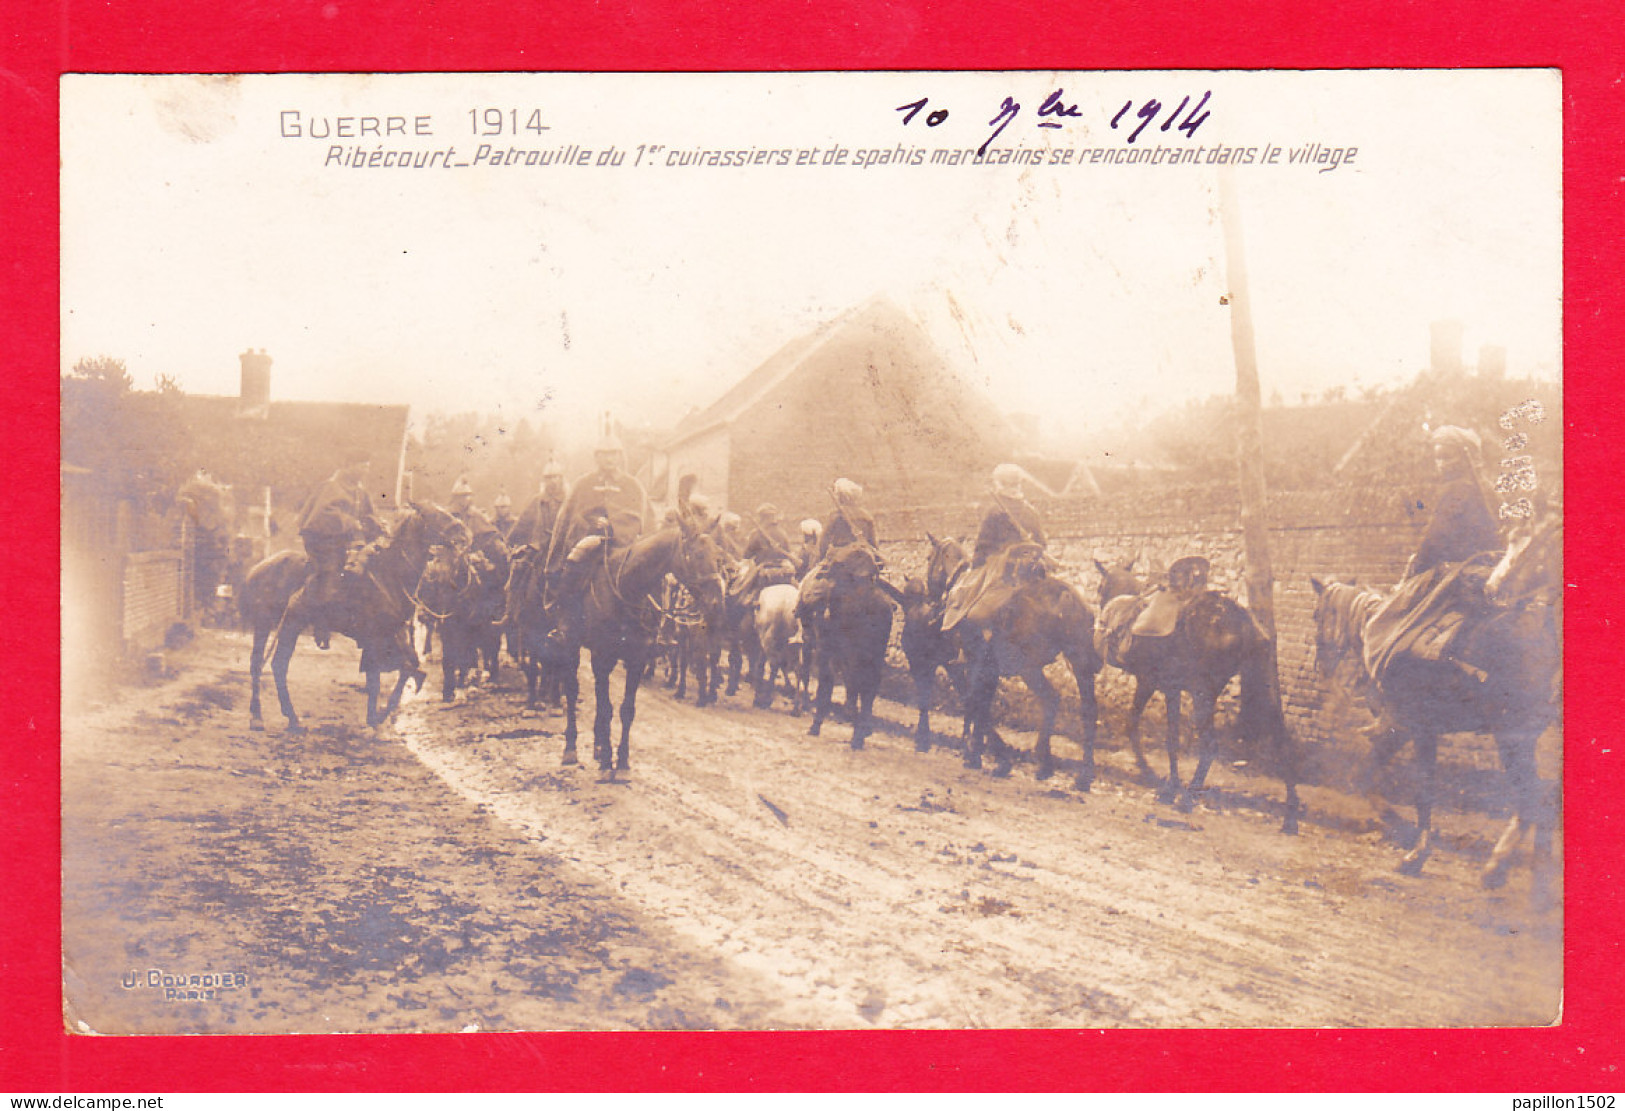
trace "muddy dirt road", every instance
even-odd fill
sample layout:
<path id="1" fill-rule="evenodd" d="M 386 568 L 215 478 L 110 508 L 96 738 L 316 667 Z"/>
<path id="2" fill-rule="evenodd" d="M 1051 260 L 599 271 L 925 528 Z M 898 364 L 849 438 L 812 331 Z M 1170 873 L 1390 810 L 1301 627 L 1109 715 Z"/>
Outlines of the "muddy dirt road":
<path id="1" fill-rule="evenodd" d="M 1397 849 L 1357 820 L 1363 804 L 1310 787 L 1310 819 L 1296 839 L 1278 834 L 1279 783 L 1221 767 L 1212 797 L 1188 815 L 1158 804 L 1110 737 L 1094 792 L 1077 793 L 1066 773 L 1040 785 L 1025 763 L 1006 781 L 963 769 L 954 750 L 915 753 L 900 705 L 882 707 L 894 724 L 855 753 L 840 722 L 815 739 L 785 709 L 753 710 L 744 694 L 703 711 L 649 688 L 639 702 L 629 781 L 603 784 L 592 766 L 560 767 L 562 715 L 525 711 L 517 675 L 442 706 L 431 683 L 384 729 L 365 729 L 353 650 L 301 651 L 292 676 L 307 735 L 247 728 L 246 638 L 209 632 L 190 648 L 176 677 L 64 722 L 64 982 L 69 1027 L 94 1032 L 750 1028 L 1485 1025 L 1551 1023 L 1560 1013 L 1561 913 L 1530 907 L 1526 868 L 1501 892 L 1480 890 L 1472 851 L 1441 851 L 1419 879 L 1396 874 Z M 1445 811 L 1437 821 L 1448 831 L 1474 819 Z"/>

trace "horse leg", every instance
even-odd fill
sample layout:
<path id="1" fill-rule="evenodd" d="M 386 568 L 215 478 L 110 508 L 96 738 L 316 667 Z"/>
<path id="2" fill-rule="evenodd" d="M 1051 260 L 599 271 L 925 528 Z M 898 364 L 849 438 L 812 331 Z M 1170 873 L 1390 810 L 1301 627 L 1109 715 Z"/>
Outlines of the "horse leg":
<path id="1" fill-rule="evenodd" d="M 1514 812 L 1480 875 L 1481 885 L 1489 890 L 1504 886 L 1517 849 L 1531 828 L 1539 829 L 1544 823 L 1540 823 L 1537 816 L 1539 783 L 1533 757 L 1534 745 L 1539 734 L 1525 728 L 1503 730 L 1495 735 L 1502 765 L 1509 779 Z"/>
<path id="2" fill-rule="evenodd" d="M 280 708 L 286 720 L 286 731 L 297 733 L 303 731 L 303 727 L 294 709 L 288 689 L 287 678 L 288 666 L 302 631 L 303 617 L 290 617 L 287 612 L 278 623 L 274 636 L 275 648 L 271 663 Z"/>
<path id="3" fill-rule="evenodd" d="M 1066 657 L 1079 693 L 1082 732 L 1081 745 L 1083 756 L 1081 768 L 1074 782 L 1075 789 L 1086 793 L 1090 790 L 1095 776 L 1095 751 L 1098 711 L 1095 684 L 1095 672 L 1091 659 L 1080 653 L 1068 653 Z"/>
<path id="4" fill-rule="evenodd" d="M 1127 727 L 1128 738 L 1141 775 L 1148 781 L 1156 782 L 1157 776 L 1145 757 L 1140 742 L 1140 729 L 1143 715 L 1156 689 L 1150 681 L 1143 677 L 1137 677 L 1135 690 L 1131 705 Z"/>
<path id="5" fill-rule="evenodd" d="M 1178 753 L 1183 691 L 1177 687 L 1170 687 L 1163 690 L 1167 721 L 1166 742 L 1169 769 L 1167 778 L 1158 794 L 1158 800 L 1169 804 L 1176 799 L 1181 788 L 1180 776 L 1178 766 Z"/>
<path id="6" fill-rule="evenodd" d="M 861 687 L 856 696 L 856 714 L 853 724 L 853 733 L 851 741 L 851 749 L 862 750 L 872 727 L 872 709 L 878 682 L 872 682 L 866 675 L 861 682 Z"/>
<path id="7" fill-rule="evenodd" d="M 270 632 L 269 628 L 256 621 L 251 649 L 250 670 L 251 683 L 250 714 L 250 729 L 257 731 L 264 730 L 261 710 L 260 689 L 262 672 L 265 660 L 265 648 Z"/>
<path id="8" fill-rule="evenodd" d="M 602 773 L 613 773 L 613 757 L 611 741 L 614 708 L 610 698 L 610 681 L 616 661 L 612 653 L 593 651 L 592 656 L 592 668 L 595 686 L 594 756 Z"/>
<path id="9" fill-rule="evenodd" d="M 830 685 L 831 680 L 821 665 L 813 678 L 816 682 L 813 697 L 813 715 L 807 734 L 819 737 L 823 720 L 828 713 L 831 696 Z"/>
<path id="10" fill-rule="evenodd" d="M 1418 733 L 1414 739 L 1418 776 L 1416 807 L 1418 835 L 1415 845 L 1402 859 L 1398 869 L 1401 873 L 1412 876 L 1419 875 L 1433 851 L 1433 835 L 1431 827 L 1432 801 L 1437 763 L 1438 735 L 1428 731 Z"/>
<path id="11" fill-rule="evenodd" d="M 995 761 L 994 776 L 1009 775 L 1010 763 L 1003 742 L 994 724 L 994 707 L 999 681 L 998 665 L 990 642 L 984 642 L 981 657 L 972 669 L 971 690 L 971 741 L 967 748 L 965 767 L 982 768 L 984 750 L 992 755 Z"/>
<path id="12" fill-rule="evenodd" d="M 725 694 L 731 697 L 737 695 L 739 689 L 742 663 L 741 639 L 736 636 L 729 639 L 728 643 L 729 665 L 729 676 Z M 716 660 L 720 663 L 721 654 L 719 649 Z"/>
<path id="13" fill-rule="evenodd" d="M 620 709 L 621 732 L 614 767 L 619 771 L 629 771 L 629 738 L 636 712 L 636 696 L 647 664 L 641 660 L 624 661 L 625 684 Z"/>
<path id="14" fill-rule="evenodd" d="M 1044 782 L 1053 776 L 1055 768 L 1051 745 L 1051 739 L 1060 701 L 1058 692 L 1045 675 L 1041 667 L 1028 663 L 1022 670 L 1021 677 L 1031 693 L 1039 699 L 1042 713 L 1040 727 L 1034 753 L 1037 764 L 1034 778 Z"/>
<path id="15" fill-rule="evenodd" d="M 558 678 L 561 685 L 566 714 L 565 745 L 561 762 L 565 766 L 573 766 L 579 763 L 577 751 L 577 704 L 579 697 L 579 659 L 574 666 L 565 666 L 566 661 L 561 661 Z"/>
<path id="16" fill-rule="evenodd" d="M 1179 794 L 1179 808 L 1188 813 L 1194 809 L 1196 795 L 1204 789 L 1206 778 L 1217 753 L 1217 739 L 1215 727 L 1217 693 L 1204 687 L 1191 690 L 1192 706 L 1192 717 L 1196 735 L 1198 763 L 1195 772 Z"/>
<path id="17" fill-rule="evenodd" d="M 461 636 L 452 637 L 451 629 L 442 624 L 441 634 L 442 676 L 441 702 L 448 703 L 454 701 L 462 649 Z"/>
<path id="18" fill-rule="evenodd" d="M 931 749 L 930 706 L 934 696 L 935 666 L 922 664 L 914 667 L 914 683 L 918 709 L 918 714 L 915 735 L 915 748 L 917 752 L 927 752 Z"/>

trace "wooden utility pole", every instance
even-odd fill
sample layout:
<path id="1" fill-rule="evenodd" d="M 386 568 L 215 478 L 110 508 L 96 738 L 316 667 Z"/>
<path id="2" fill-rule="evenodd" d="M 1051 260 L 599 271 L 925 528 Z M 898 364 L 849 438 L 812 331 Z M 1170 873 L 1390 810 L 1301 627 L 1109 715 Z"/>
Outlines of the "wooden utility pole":
<path id="1" fill-rule="evenodd" d="M 1267 497 L 1264 474 L 1261 422 L 1261 400 L 1240 213 L 1233 170 L 1227 165 L 1219 170 L 1220 210 L 1225 242 L 1229 309 L 1237 378 L 1239 490 L 1249 608 L 1268 639 L 1268 699 L 1273 715 L 1281 715 L 1273 597 L 1274 580 L 1267 530 Z"/>

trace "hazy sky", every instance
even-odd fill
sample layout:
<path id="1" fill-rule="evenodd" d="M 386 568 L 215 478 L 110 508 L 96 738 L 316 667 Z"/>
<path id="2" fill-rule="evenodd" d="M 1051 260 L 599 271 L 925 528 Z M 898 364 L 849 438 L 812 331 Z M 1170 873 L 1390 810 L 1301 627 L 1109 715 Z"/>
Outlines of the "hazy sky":
<path id="1" fill-rule="evenodd" d="M 606 407 L 628 420 L 667 421 L 711 399 L 794 336 L 880 293 L 900 303 L 1009 410 L 1039 412 L 1047 427 L 1080 435 L 1148 397 L 1156 405 L 1234 388 L 1214 147 L 1252 148 L 1254 161 L 1236 168 L 1264 391 L 1285 395 L 1394 380 L 1427 365 L 1429 321 L 1460 319 L 1469 363 L 1485 342 L 1506 346 L 1511 373 L 1557 373 L 1561 364 L 1560 81 L 1554 70 L 1384 73 L 1158 73 L 64 77 L 62 94 L 63 370 L 89 354 L 124 357 L 139 387 L 170 373 L 191 393 L 236 393 L 239 351 L 265 347 L 274 358 L 274 398 L 411 403 L 413 409 L 541 414 L 567 432 Z M 1044 150 L 1044 165 L 929 164 L 932 151 L 980 147 L 1007 96 L 1021 106 L 991 147 Z M 1203 148 L 1197 165 L 1077 163 L 1091 147 L 1120 152 Z M 812 165 L 705 165 L 705 151 L 812 151 Z M 1291 163 L 1292 151 L 1314 143 L 1358 152 L 1338 168 Z M 896 153 L 899 146 L 927 163 L 825 164 L 832 151 Z M 1210 114 L 1191 135 L 1160 128 L 1185 95 Z M 342 165 L 358 151 L 433 162 L 422 168 Z M 483 143 L 520 151 L 516 165 L 468 165 Z M 1148 98 L 1165 104 L 1131 146 L 1126 138 Z M 588 166 L 557 164 L 570 148 L 591 150 Z M 910 123 L 896 108 L 928 98 Z M 612 145 L 624 161 L 595 164 Z"/>

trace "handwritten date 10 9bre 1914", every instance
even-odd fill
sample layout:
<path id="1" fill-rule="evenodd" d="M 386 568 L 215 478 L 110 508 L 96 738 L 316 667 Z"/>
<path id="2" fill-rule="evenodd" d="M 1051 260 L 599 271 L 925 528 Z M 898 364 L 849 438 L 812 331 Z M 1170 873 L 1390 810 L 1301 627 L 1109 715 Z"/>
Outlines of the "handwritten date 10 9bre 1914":
<path id="1" fill-rule="evenodd" d="M 1154 97 L 1141 101 L 1137 111 L 1133 100 L 1126 101 L 1110 118 L 1110 127 L 1115 130 L 1132 127 L 1126 138 L 1127 143 L 1135 143 L 1142 131 L 1161 115 L 1166 105 Z M 1204 110 L 1211 97 L 1211 91 L 1205 91 L 1193 106 L 1189 95 L 1185 96 L 1164 118 L 1159 130 L 1165 132 L 1176 128 L 1190 140 L 1212 112 Z M 1065 89 L 1057 88 L 1046 96 L 1036 110 L 1037 127 L 1061 128 L 1065 119 L 1082 117 L 1078 103 L 1065 101 Z M 979 157 L 1021 113 L 1024 107 L 1012 97 L 1006 96 L 997 112 L 987 123 L 993 129 L 978 151 Z M 903 114 L 903 126 L 911 124 L 929 106 L 929 97 L 923 97 L 894 109 Z M 937 107 L 926 113 L 923 121 L 927 127 L 938 127 L 950 117 L 950 109 Z"/>

